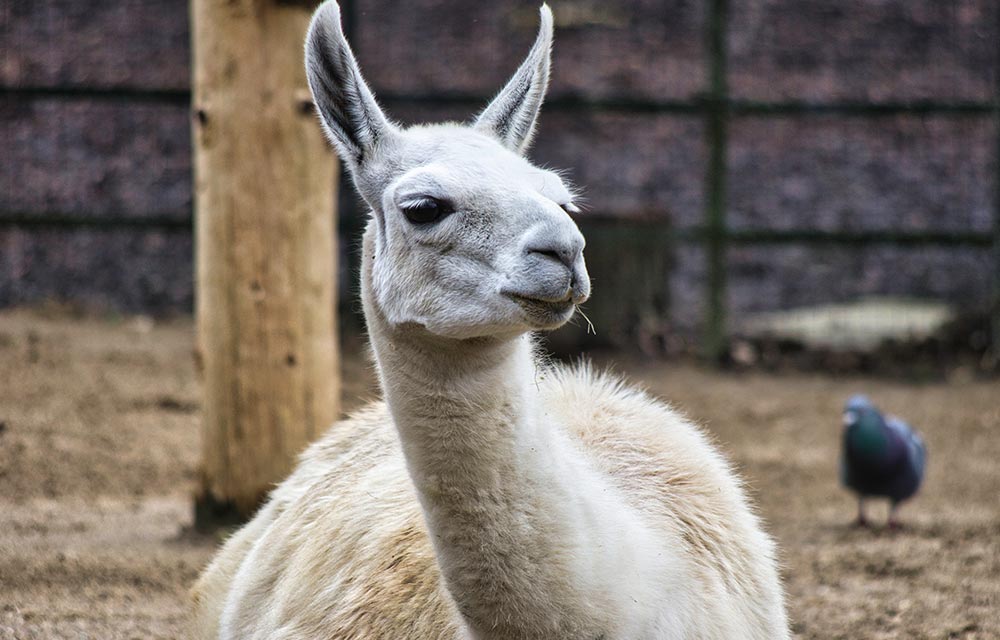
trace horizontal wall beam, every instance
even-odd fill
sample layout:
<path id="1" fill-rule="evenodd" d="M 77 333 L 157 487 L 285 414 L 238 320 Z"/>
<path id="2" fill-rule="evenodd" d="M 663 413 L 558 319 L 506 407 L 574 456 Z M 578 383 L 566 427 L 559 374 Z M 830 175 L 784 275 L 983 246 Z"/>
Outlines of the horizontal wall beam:
<path id="1" fill-rule="evenodd" d="M 935 245 L 952 246 L 990 246 L 994 239 L 990 232 L 914 231 L 877 230 L 871 231 L 779 230 L 737 230 L 714 233 L 707 228 L 671 229 L 664 223 L 635 221 L 587 216 L 580 221 L 595 224 L 646 226 L 662 236 L 665 241 L 692 244 L 702 243 L 716 237 L 733 244 L 803 244 L 870 245 L 889 244 L 905 246 Z M 109 213 L 82 217 L 64 213 L 22 215 L 0 212 L 0 228 L 48 228 L 102 230 L 114 231 L 126 229 L 156 230 L 185 232 L 193 230 L 192 216 L 158 215 L 130 219 L 119 214 Z M 355 231 L 365 225 L 365 218 L 357 216 L 341 216 L 339 224 L 341 231 Z"/>
<path id="2" fill-rule="evenodd" d="M 904 246 L 942 245 L 947 246 L 989 246 L 994 242 L 991 234 L 987 232 L 978 233 L 974 232 L 922 231 L 905 232 L 897 231 L 857 231 L 761 230 L 728 231 L 728 241 L 735 244 L 829 244 L 857 246 L 890 244 Z"/>
<path id="3" fill-rule="evenodd" d="M 730 101 L 730 110 L 736 114 L 755 115 L 779 115 L 830 114 L 854 116 L 933 115 L 985 115 L 991 113 L 995 105 L 988 102 L 946 102 L 926 100 L 909 101 L 863 102 L 846 101 L 838 102 L 781 101 L 775 102 L 737 100 Z"/>
<path id="4" fill-rule="evenodd" d="M 687 244 L 698 244 L 707 242 L 714 237 L 728 243 L 736 245 L 765 244 L 843 245 L 852 246 L 881 245 L 916 246 L 979 246 L 988 247 L 994 242 L 990 232 L 915 231 L 909 232 L 890 230 L 860 231 L 786 230 L 740 230 L 715 232 L 706 228 L 673 229 L 662 228 L 656 230 L 666 241 Z M 609 219 L 587 219 L 590 224 L 622 224 L 621 220 Z M 646 224 L 653 228 L 657 227 L 657 223 L 632 223 L 638 226 Z"/>
<path id="5" fill-rule="evenodd" d="M 71 100 L 84 99 L 171 104 L 190 104 L 192 94 L 187 90 L 164 89 L 164 90 L 121 87 L 84 87 L 62 86 L 58 87 L 0 86 L 0 99 L 12 99 L 16 98 L 29 99 L 58 99 Z"/>
<path id="6" fill-rule="evenodd" d="M 0 229 L 9 228 L 38 229 L 77 229 L 114 231 L 131 229 L 188 232 L 193 231 L 194 221 L 190 212 L 183 216 L 163 214 L 140 217 L 130 217 L 123 213 L 104 213 L 93 215 L 64 213 L 60 212 L 27 214 L 0 212 Z"/>
<path id="7" fill-rule="evenodd" d="M 831 114 L 874 117 L 911 114 L 942 115 L 991 115 L 999 106 L 991 101 L 965 101 L 951 102 L 931 100 L 868 102 L 757 101 L 736 99 L 720 101 L 731 113 L 739 115 L 776 115 Z M 547 101 L 546 108 L 561 110 L 594 110 L 639 113 L 676 113 L 701 114 L 719 105 L 719 101 L 707 96 L 698 96 L 685 100 L 650 100 L 621 97 L 592 98 L 578 95 L 559 95 Z M 32 98 L 122 100 L 184 104 L 190 103 L 190 92 L 183 90 L 154 90 L 125 88 L 59 87 L 19 87 L 0 87 L 0 98 Z M 432 94 L 406 94 L 378 93 L 379 100 L 388 105 L 439 107 L 462 106 L 474 112 L 487 103 L 491 96 L 439 92 Z"/>
<path id="8" fill-rule="evenodd" d="M 997 106 L 991 102 L 951 102 L 927 100 L 907 101 L 864 102 L 756 101 L 736 99 L 714 99 L 709 96 L 697 96 L 687 100 L 671 100 L 661 101 L 625 98 L 591 98 L 584 96 L 560 95 L 546 101 L 546 109 L 615 111 L 637 113 L 677 113 L 702 114 L 721 106 L 736 115 L 796 115 L 829 114 L 876 117 L 913 114 L 918 115 L 928 114 L 961 116 L 970 115 L 991 115 Z M 455 94 L 410 95 L 379 93 L 378 97 L 383 103 L 419 106 L 461 106 L 476 109 L 487 103 L 490 97 Z"/>

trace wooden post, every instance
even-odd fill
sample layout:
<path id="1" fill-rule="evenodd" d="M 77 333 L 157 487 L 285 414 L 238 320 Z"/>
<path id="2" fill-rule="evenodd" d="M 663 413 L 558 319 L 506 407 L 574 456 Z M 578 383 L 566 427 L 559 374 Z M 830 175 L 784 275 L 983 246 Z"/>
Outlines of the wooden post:
<path id="1" fill-rule="evenodd" d="M 309 4 L 269 0 L 192 0 L 193 96 L 196 231 L 198 348 L 204 372 L 201 488 L 196 500 L 196 522 L 200 528 L 249 517 L 272 486 L 288 474 L 302 448 L 336 419 L 339 409 L 338 359 L 335 320 L 335 214 L 336 164 L 312 109 L 303 66 L 303 42 L 311 12 Z"/>

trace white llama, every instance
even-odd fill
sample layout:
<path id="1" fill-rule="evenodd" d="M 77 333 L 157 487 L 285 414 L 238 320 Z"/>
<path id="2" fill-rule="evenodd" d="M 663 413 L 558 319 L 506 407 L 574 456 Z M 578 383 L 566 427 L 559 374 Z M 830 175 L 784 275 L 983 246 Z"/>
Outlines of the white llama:
<path id="1" fill-rule="evenodd" d="M 522 156 L 530 141 L 548 81 L 553 17 L 543 5 L 538 39 L 514 77 L 471 126 L 449 124 L 400 128 L 386 118 L 367 87 L 341 31 L 338 6 L 331 0 L 318 8 L 306 39 L 309 84 L 326 128 L 372 213 L 363 244 L 362 299 L 384 399 L 335 426 L 305 453 L 296 471 L 278 487 L 256 517 L 228 541 L 194 588 L 197 637 L 259 640 L 322 639 L 782 639 L 788 634 L 774 550 L 729 466 L 698 429 L 668 407 L 637 390 L 584 368 L 547 368 L 536 361 L 529 332 L 560 327 L 590 294 L 581 234 L 566 212 L 574 210 L 572 194 L 557 174 L 535 167 Z"/>

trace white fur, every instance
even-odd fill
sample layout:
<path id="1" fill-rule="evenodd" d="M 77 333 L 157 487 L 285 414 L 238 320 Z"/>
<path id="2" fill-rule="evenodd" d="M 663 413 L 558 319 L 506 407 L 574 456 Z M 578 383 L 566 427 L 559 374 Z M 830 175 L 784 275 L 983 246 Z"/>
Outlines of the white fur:
<path id="1" fill-rule="evenodd" d="M 251 522 L 229 540 L 195 586 L 197 637 L 216 639 L 406 638 L 547 639 L 778 639 L 789 637 L 774 552 L 730 467 L 698 429 L 658 401 L 588 369 L 549 368 L 538 363 L 528 332 L 562 325 L 590 292 L 581 235 L 564 209 L 571 208 L 571 192 L 556 174 L 532 166 L 521 154 L 530 140 L 547 81 L 552 18 L 543 6 L 541 32 L 527 60 L 473 126 L 441 125 L 400 129 L 386 119 L 362 80 L 339 27 L 338 7 L 329 1 L 317 11 L 306 46 L 310 82 L 325 124 L 373 212 L 363 250 L 362 298 L 385 403 L 376 403 L 335 426 L 305 453 L 298 467 Z M 449 203 L 450 214 L 430 224 L 410 222 L 405 209 L 430 200 Z"/>

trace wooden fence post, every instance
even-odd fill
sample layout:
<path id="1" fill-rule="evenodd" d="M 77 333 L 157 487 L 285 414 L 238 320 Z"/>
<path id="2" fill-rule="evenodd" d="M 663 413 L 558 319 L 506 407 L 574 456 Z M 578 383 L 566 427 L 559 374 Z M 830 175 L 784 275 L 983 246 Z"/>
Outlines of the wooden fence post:
<path id="1" fill-rule="evenodd" d="M 310 4 L 260 0 L 191 0 L 193 63 L 193 123 L 195 178 L 198 349 L 204 373 L 201 486 L 196 501 L 196 524 L 201 527 L 249 517 L 273 484 L 287 475 L 302 448 L 337 418 L 339 407 L 338 359 L 335 320 L 335 214 L 336 164 L 311 107 L 303 66 L 303 42 L 311 12 Z"/>

